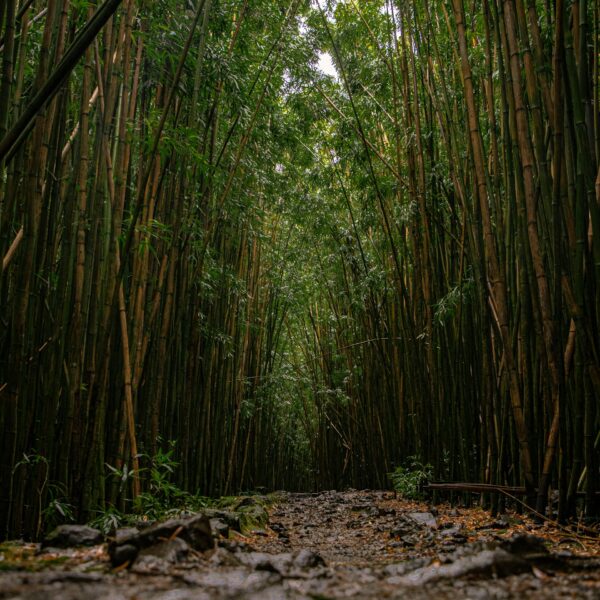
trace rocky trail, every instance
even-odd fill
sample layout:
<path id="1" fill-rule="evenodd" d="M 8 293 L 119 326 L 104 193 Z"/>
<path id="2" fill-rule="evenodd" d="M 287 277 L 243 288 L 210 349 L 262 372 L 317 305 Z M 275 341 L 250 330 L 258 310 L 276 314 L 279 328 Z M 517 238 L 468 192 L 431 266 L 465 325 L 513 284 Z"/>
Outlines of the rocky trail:
<path id="1" fill-rule="evenodd" d="M 225 598 L 258 599 L 313 598 L 600 598 L 600 542 L 510 513 L 494 520 L 483 509 L 428 505 L 396 499 L 390 492 L 333 491 L 316 494 L 278 494 L 275 501 L 262 497 L 244 497 L 228 510 L 209 510 L 155 524 L 119 529 L 106 542 L 98 530 L 79 526 L 63 526 L 51 534 L 41 545 L 18 543 L 0 544 L 0 598 L 31 600 L 54 598 L 69 600 L 175 600 Z"/>

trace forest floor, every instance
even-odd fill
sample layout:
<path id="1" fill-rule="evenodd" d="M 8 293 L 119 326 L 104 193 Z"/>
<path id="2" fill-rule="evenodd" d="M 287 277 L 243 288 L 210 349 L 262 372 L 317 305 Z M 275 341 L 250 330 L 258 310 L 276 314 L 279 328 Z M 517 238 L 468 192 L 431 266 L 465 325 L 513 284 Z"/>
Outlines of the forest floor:
<path id="1" fill-rule="evenodd" d="M 430 507 L 426 504 L 398 499 L 388 492 L 329 492 L 317 494 L 280 494 L 276 502 L 268 505 L 268 520 L 259 518 L 263 505 L 261 499 L 245 498 L 235 509 L 253 513 L 260 525 L 236 533 L 236 512 L 212 511 L 210 525 L 216 537 L 216 547 L 203 551 L 202 525 L 194 515 L 138 531 L 130 529 L 117 532 L 113 542 L 83 547 L 54 548 L 51 544 L 69 546 L 64 535 L 39 545 L 13 542 L 0 545 L 0 598 L 82 600 L 172 600 L 230 598 L 262 600 L 292 598 L 462 598 L 600 598 L 600 541 L 550 525 L 536 523 L 525 516 L 508 513 L 497 519 L 479 508 Z M 88 531 L 75 525 L 69 535 L 88 535 Z"/>

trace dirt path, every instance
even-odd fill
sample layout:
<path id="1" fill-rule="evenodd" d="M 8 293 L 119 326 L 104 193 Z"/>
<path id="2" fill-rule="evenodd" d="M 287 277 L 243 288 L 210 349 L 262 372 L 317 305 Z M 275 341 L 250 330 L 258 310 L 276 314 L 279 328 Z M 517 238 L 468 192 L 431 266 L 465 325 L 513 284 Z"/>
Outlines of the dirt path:
<path id="1" fill-rule="evenodd" d="M 391 493 L 350 491 L 315 494 L 285 494 L 270 510 L 269 524 L 241 535 L 232 531 L 226 539 L 218 536 L 216 548 L 202 553 L 191 548 L 198 539 L 186 536 L 185 523 L 174 530 L 174 534 L 158 536 L 158 542 L 135 555 L 128 567 L 112 568 L 105 544 L 87 548 L 47 549 L 21 544 L 0 547 L 0 597 L 33 600 L 50 598 L 104 600 L 139 599 L 173 600 L 227 598 L 260 599 L 315 598 L 600 598 L 600 548 L 598 543 L 579 539 L 551 527 L 539 526 L 514 514 L 495 520 L 479 509 L 454 509 L 446 505 L 432 510 L 426 505 L 398 500 Z M 223 529 L 224 514 L 211 522 L 213 529 Z M 123 532 L 125 541 L 119 548 L 126 550 L 129 537 L 131 532 Z M 244 502 L 252 507 L 253 499 Z"/>

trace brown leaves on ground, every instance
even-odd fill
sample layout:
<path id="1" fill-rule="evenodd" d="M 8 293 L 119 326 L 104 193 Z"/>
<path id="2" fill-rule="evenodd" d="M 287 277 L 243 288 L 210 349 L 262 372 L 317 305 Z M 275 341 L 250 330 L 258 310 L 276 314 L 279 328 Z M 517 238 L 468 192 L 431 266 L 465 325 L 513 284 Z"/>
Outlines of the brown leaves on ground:
<path id="1" fill-rule="evenodd" d="M 137 533 L 129 529 L 117 531 L 111 543 L 135 542 L 139 556 L 122 563 L 122 568 L 112 569 L 105 544 L 87 548 L 43 548 L 33 544 L 14 543 L 0 545 L 0 599 L 35 600 L 52 595 L 66 599 L 95 600 L 100 597 L 159 600 L 178 598 L 232 599 L 295 598 L 403 598 L 424 599 L 479 597 L 484 598 L 595 598 L 600 596 L 600 541 L 549 522 L 541 524 L 527 516 L 510 511 L 495 519 L 484 509 L 406 501 L 389 492 L 348 490 L 308 494 L 281 494 L 278 502 L 270 508 L 269 520 L 242 534 L 222 524 L 231 514 L 211 511 L 210 524 L 217 547 L 205 552 L 198 552 L 181 536 L 187 522 L 163 522 Z"/>
<path id="2" fill-rule="evenodd" d="M 521 534 L 530 534 L 544 539 L 550 552 L 557 553 L 569 552 L 575 555 L 600 556 L 600 540 L 579 533 L 575 527 L 566 527 L 550 522 L 539 523 L 532 517 L 510 510 L 497 517 L 491 517 L 490 512 L 480 507 L 458 507 L 445 503 L 432 506 L 428 503 L 406 500 L 389 492 L 349 491 L 344 493 L 332 492 L 316 495 L 306 494 L 294 495 L 294 502 L 272 507 L 272 522 L 283 525 L 286 535 L 270 529 L 266 538 L 262 531 L 253 537 L 251 543 L 260 548 L 274 547 L 293 548 L 306 545 L 337 562 L 359 564 L 387 563 L 400 560 L 421 557 L 433 557 L 467 543 L 505 539 Z M 413 513 L 432 513 L 436 522 L 436 528 L 416 528 L 403 534 L 397 527 L 399 520 Z"/>

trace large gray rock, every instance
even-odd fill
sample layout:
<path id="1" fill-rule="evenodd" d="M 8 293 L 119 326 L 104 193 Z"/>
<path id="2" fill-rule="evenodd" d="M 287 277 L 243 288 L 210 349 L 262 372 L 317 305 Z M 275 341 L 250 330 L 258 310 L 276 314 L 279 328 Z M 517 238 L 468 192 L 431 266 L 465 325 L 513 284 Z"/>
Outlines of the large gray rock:
<path id="1" fill-rule="evenodd" d="M 113 566 L 119 566 L 126 562 L 133 563 L 141 550 L 171 541 L 178 537 L 195 550 L 202 552 L 214 548 L 214 541 L 208 517 L 204 513 L 185 519 L 174 519 L 157 524 L 140 532 L 114 540 L 109 545 L 108 550 Z"/>
<path id="2" fill-rule="evenodd" d="M 42 542 L 42 547 L 67 548 L 81 546 L 92 546 L 102 544 L 104 540 L 103 534 L 99 530 L 83 525 L 60 525 L 44 538 Z"/>
<path id="3" fill-rule="evenodd" d="M 500 548 L 496 548 L 492 550 L 484 550 L 473 555 L 461 558 L 450 564 L 438 566 L 434 565 L 419 568 L 404 576 L 391 576 L 387 581 L 394 584 L 418 587 L 436 581 L 447 579 L 454 579 L 466 576 L 501 577 L 530 571 L 531 567 L 527 561 Z"/>
<path id="4" fill-rule="evenodd" d="M 117 543 L 120 543 L 130 537 L 139 534 L 140 530 L 134 527 L 123 527 L 117 529 L 114 534 L 114 537 Z"/>

